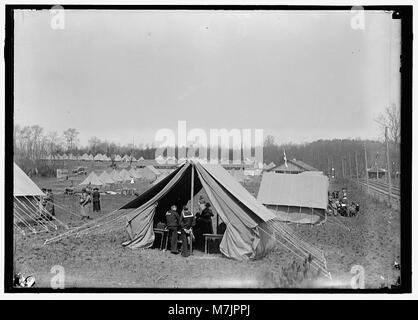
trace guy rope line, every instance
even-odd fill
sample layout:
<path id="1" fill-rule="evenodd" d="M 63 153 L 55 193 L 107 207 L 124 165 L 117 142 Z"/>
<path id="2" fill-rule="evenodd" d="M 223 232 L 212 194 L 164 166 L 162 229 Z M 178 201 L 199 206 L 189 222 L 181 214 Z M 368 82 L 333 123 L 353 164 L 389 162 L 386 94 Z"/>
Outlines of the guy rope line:
<path id="1" fill-rule="evenodd" d="M 25 197 L 33 206 L 35 209 L 35 211 L 34 211 L 29 208 L 22 202 L 19 199 L 15 198 L 16 201 L 21 205 L 26 208 L 26 210 L 36 217 L 38 219 L 34 219 L 35 222 L 40 224 L 43 226 L 45 226 L 46 230 L 49 231 L 48 227 L 45 225 L 49 224 L 52 228 L 57 229 L 57 226 L 43 217 L 41 213 L 40 215 L 38 212 L 41 208 L 37 207 L 34 206 L 32 202 Z"/>
<path id="2" fill-rule="evenodd" d="M 31 226 L 27 223 L 28 222 L 24 220 L 16 210 L 14 213 L 15 218 L 16 218 L 25 225 L 33 232 L 31 233 L 37 234 L 37 233 L 36 229 Z"/>
<path id="3" fill-rule="evenodd" d="M 27 216 L 34 222 L 38 225 L 42 226 L 47 231 L 49 231 L 48 227 L 41 221 L 38 216 L 33 217 L 33 215 L 29 209 L 27 207 L 26 209 L 19 206 L 18 203 L 14 202 L 14 206 L 16 210 L 17 211 L 21 214 L 25 216 Z"/>

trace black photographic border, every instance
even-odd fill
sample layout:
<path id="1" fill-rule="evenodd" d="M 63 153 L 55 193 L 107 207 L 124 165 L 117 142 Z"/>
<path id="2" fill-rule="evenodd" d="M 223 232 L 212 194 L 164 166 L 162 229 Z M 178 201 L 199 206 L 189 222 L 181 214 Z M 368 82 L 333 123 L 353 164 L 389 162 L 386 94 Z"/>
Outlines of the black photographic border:
<path id="1" fill-rule="evenodd" d="M 401 34 L 402 38 L 401 55 L 401 192 L 401 286 L 394 288 L 353 290 L 349 289 L 286 289 L 278 288 L 270 289 L 222 288 L 194 289 L 182 288 L 175 289 L 139 288 L 69 288 L 65 289 L 39 288 L 13 288 L 13 214 L 13 155 L 14 73 L 14 10 L 26 9 L 39 10 L 51 9 L 53 5 L 5 5 L 5 44 L 4 48 L 5 60 L 5 154 L 4 170 L 5 182 L 4 206 L 5 238 L 4 289 L 6 293 L 169 293 L 265 293 L 375 293 L 410 293 L 412 289 L 412 35 L 412 5 L 388 6 L 363 6 L 365 11 L 378 10 L 387 10 L 394 11 L 392 18 L 402 20 Z M 350 11 L 354 6 L 284 5 L 89 5 L 63 5 L 64 9 L 91 10 L 222 10 L 243 10 L 247 11 L 262 10 L 341 10 Z"/>

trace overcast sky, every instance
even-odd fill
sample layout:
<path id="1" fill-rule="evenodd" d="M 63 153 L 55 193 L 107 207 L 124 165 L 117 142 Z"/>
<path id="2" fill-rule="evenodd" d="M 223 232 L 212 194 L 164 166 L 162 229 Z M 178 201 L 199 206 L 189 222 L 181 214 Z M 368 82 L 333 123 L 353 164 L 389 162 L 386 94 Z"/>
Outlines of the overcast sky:
<path id="1" fill-rule="evenodd" d="M 53 30 L 50 25 L 52 14 L 48 11 L 22 11 L 15 14 L 15 123 L 22 125 L 40 124 L 45 130 L 61 132 L 69 127 L 76 128 L 80 133 L 80 141 L 83 145 L 93 136 L 124 144 L 135 138 L 135 143 L 152 143 L 157 130 L 163 128 L 177 128 L 177 121 L 186 119 L 188 129 L 230 128 L 264 128 L 264 135 L 273 134 L 278 142 L 307 142 L 323 138 L 377 138 L 378 130 L 375 119 L 391 101 L 390 93 L 397 79 L 391 76 L 391 19 L 388 13 L 366 12 L 364 30 L 353 30 L 350 23 L 354 13 L 349 12 L 235 11 L 79 11 L 65 10 L 65 30 Z"/>

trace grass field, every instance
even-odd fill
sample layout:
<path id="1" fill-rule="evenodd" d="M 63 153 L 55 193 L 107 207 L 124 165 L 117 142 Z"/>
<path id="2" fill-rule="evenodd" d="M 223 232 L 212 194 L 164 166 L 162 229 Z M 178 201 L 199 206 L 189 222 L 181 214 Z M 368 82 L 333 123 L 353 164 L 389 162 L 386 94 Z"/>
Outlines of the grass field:
<path id="1" fill-rule="evenodd" d="M 23 236 L 16 233 L 15 260 L 17 270 L 25 274 L 35 274 L 37 287 L 49 287 L 54 275 L 50 269 L 57 264 L 65 268 L 65 287 L 98 287 L 181 288 L 197 287 L 202 288 L 238 287 L 251 288 L 271 288 L 295 286 L 304 287 L 327 287 L 350 288 L 350 282 L 353 276 L 350 271 L 353 266 L 360 265 L 365 269 L 365 283 L 367 288 L 377 288 L 394 284 L 397 276 L 392 267 L 394 261 L 400 253 L 400 222 L 399 211 L 387 208 L 384 204 L 371 200 L 354 185 L 345 181 L 333 181 L 330 190 L 348 187 L 348 199 L 360 203 L 360 214 L 355 218 L 333 217 L 320 226 L 292 226 L 296 233 L 325 252 L 329 270 L 332 275 L 332 281 L 322 278 L 315 278 L 312 274 L 302 279 L 290 281 L 288 275 L 294 261 L 293 257 L 279 247 L 261 260 L 240 262 L 228 259 L 219 254 L 207 255 L 197 249 L 188 259 L 155 249 L 133 250 L 122 247 L 121 243 L 128 239 L 123 227 L 99 234 L 90 234 L 79 238 L 71 237 L 60 241 L 45 245 L 44 240 L 59 233 L 47 233 Z M 56 191 L 55 202 L 62 207 L 56 207 L 57 217 L 72 227 L 78 226 L 82 223 L 79 217 L 68 212 L 78 213 L 77 197 L 60 194 Z M 103 214 L 113 211 L 134 198 L 134 197 L 118 195 L 102 195 Z M 60 191 L 64 185 L 54 179 L 34 180 L 41 186 L 49 186 Z M 253 195 L 257 194 L 260 181 L 259 177 L 243 184 Z M 140 190 L 144 190 L 149 186 L 142 184 Z M 100 214 L 95 213 L 91 218 L 98 218 Z"/>

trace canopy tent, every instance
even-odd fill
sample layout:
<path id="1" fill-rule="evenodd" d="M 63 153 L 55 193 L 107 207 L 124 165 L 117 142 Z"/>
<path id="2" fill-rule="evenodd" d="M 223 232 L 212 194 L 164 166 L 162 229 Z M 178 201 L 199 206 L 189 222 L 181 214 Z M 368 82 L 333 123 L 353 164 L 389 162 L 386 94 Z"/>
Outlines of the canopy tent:
<path id="1" fill-rule="evenodd" d="M 328 205 L 328 190 L 329 182 L 327 176 L 316 174 L 282 174 L 271 172 L 267 172 L 263 174 L 257 200 L 275 212 L 279 220 L 287 222 L 313 224 L 321 222 L 325 219 Z"/>
<path id="2" fill-rule="evenodd" d="M 27 197 L 28 196 L 32 197 L 35 196 L 45 196 L 45 195 L 41 190 L 25 173 L 15 162 L 14 164 L 14 169 L 13 173 L 14 177 L 14 196 L 16 197 L 23 196 Z"/>
<path id="3" fill-rule="evenodd" d="M 115 182 L 111 177 L 106 171 L 103 171 L 99 177 L 100 181 L 104 183 L 102 184 L 113 184 Z"/>
<path id="4" fill-rule="evenodd" d="M 90 185 L 88 184 L 95 186 L 100 186 L 104 184 L 95 173 L 96 172 L 92 171 L 83 182 L 80 183 L 80 185 Z"/>

